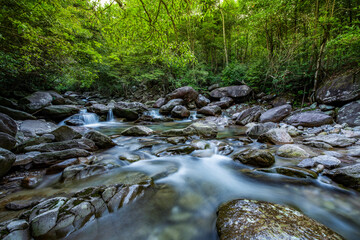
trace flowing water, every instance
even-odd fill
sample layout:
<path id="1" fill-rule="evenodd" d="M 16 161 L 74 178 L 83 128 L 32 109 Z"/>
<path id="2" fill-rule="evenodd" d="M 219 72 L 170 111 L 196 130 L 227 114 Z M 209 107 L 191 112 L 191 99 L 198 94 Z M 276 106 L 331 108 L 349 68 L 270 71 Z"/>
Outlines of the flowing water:
<path id="1" fill-rule="evenodd" d="M 192 239 L 200 240 L 217 239 L 217 235 L 215 227 L 216 217 L 216 211 L 219 205 L 227 201 L 240 198 L 262 200 L 291 206 L 336 231 L 347 239 L 360 239 L 360 194 L 354 191 L 339 188 L 324 177 L 314 180 L 299 180 L 275 174 L 253 175 L 247 174 L 249 167 L 233 161 L 230 157 L 221 155 L 217 147 L 220 141 L 232 146 L 236 150 L 243 148 L 263 148 L 264 145 L 256 142 L 245 146 L 238 140 L 244 133 L 244 128 L 233 126 L 222 130 L 218 135 L 217 139 L 202 141 L 207 147 L 203 150 L 197 150 L 188 155 L 156 157 L 158 152 L 172 145 L 157 137 L 118 137 L 113 140 L 119 145 L 105 151 L 97 153 L 97 157 L 115 161 L 122 166 L 99 176 L 67 184 L 55 184 L 57 176 L 52 176 L 47 183 L 37 189 L 18 194 L 49 196 L 60 193 L 69 192 L 75 192 L 82 188 L 89 186 L 116 184 L 120 179 L 144 174 L 153 178 L 158 190 L 153 193 L 148 193 L 142 198 L 106 216 L 90 222 L 77 232 L 71 234 L 67 239 L 104 239 L 165 239 L 177 239 L 181 240 Z M 116 135 L 133 124 L 114 121 L 88 125 L 108 135 Z M 190 124 L 187 120 L 182 122 L 155 123 L 149 127 L 156 131 L 162 131 L 167 129 L 182 128 Z M 135 156 L 139 156 L 142 160 L 132 163 L 120 159 L 120 156 Z M 286 165 L 291 164 L 288 159 L 276 158 L 276 165 Z"/>

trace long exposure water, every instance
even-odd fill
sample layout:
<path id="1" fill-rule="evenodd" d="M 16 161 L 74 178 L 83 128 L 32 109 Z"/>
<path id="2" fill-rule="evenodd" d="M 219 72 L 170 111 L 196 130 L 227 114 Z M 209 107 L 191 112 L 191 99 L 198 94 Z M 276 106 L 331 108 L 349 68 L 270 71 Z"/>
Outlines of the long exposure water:
<path id="1" fill-rule="evenodd" d="M 115 168 L 104 174 L 75 182 L 60 184 L 55 182 L 57 175 L 52 176 L 47 183 L 34 190 L 29 190 L 16 194 L 47 196 L 63 193 L 74 192 L 89 186 L 116 184 L 120 179 L 144 176 L 151 177 L 158 188 L 156 192 L 148 193 L 142 198 L 126 206 L 115 212 L 98 219 L 91 221 L 80 230 L 71 234 L 65 239 L 152 239 L 218 239 L 215 227 L 216 213 L 218 206 L 227 201 L 240 198 L 260 200 L 292 206 L 312 218 L 329 227 L 343 236 L 347 239 L 360 239 L 360 194 L 354 191 L 340 188 L 324 177 L 313 180 L 301 180 L 270 173 L 262 174 L 248 174 L 251 168 L 233 160 L 228 156 L 221 155 L 217 147 L 221 142 L 233 147 L 235 151 L 244 148 L 263 148 L 265 145 L 255 142 L 245 146 L 237 139 L 244 135 L 244 128 L 234 126 L 222 129 L 216 139 L 206 140 L 194 140 L 205 145 L 205 149 L 197 150 L 188 155 L 166 156 L 159 154 L 162 150 L 174 145 L 166 142 L 163 138 L 154 136 L 146 137 L 132 137 L 118 136 L 114 138 L 117 146 L 102 152 L 96 153 L 97 158 L 109 159 L 118 163 L 121 167 Z M 114 136 L 133 124 L 116 121 L 86 125 L 110 136 Z M 192 122 L 187 121 L 177 122 L 155 123 L 148 126 L 156 131 L 185 127 Z M 119 159 L 123 156 L 139 156 L 141 160 L 134 162 Z M 276 158 L 276 165 L 291 165 L 288 159 Z"/>

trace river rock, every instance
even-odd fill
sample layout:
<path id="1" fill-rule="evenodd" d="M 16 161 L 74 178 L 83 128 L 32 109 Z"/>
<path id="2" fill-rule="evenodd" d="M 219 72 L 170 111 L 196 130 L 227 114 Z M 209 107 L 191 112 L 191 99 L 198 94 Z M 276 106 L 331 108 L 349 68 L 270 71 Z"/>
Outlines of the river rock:
<path id="1" fill-rule="evenodd" d="M 38 91 L 40 92 L 36 92 L 22 99 L 21 102 L 25 104 L 25 107 L 28 112 L 33 113 L 45 107 L 50 105 L 53 99 L 50 93 L 46 92 L 44 92 Z"/>
<path id="2" fill-rule="evenodd" d="M 216 125 L 212 123 L 204 122 L 196 122 L 183 129 L 178 129 L 168 130 L 161 133 L 161 136 L 169 137 L 173 137 L 184 136 L 184 137 L 188 136 L 192 136 L 194 135 L 205 138 L 212 138 L 216 137 L 218 131 Z"/>
<path id="3" fill-rule="evenodd" d="M 186 137 L 170 137 L 166 139 L 167 142 L 175 145 L 182 143 L 185 143 L 187 139 Z"/>
<path id="4" fill-rule="evenodd" d="M 52 105 L 42 109 L 39 113 L 39 115 L 41 115 L 45 117 L 56 121 L 60 121 L 75 114 L 79 112 L 79 108 L 77 106 L 71 105 Z"/>
<path id="5" fill-rule="evenodd" d="M 282 144 L 286 144 L 293 143 L 293 139 L 291 137 L 285 129 L 273 128 L 275 129 L 271 129 L 265 133 L 261 135 L 260 136 L 258 140 L 259 142 L 277 144 L 277 145 Z"/>
<path id="6" fill-rule="evenodd" d="M 185 103 L 189 103 L 196 100 L 199 94 L 199 93 L 189 86 L 184 86 L 186 87 L 182 87 L 175 90 L 171 93 L 167 95 L 166 96 L 166 102 L 167 102 L 173 99 L 183 99 Z"/>
<path id="7" fill-rule="evenodd" d="M 24 152 L 24 148 L 29 146 L 38 145 L 43 143 L 47 143 L 51 142 L 55 140 L 55 136 L 51 134 L 45 134 L 43 135 L 38 137 L 34 137 L 26 140 L 20 144 L 19 144 L 14 148 L 14 152 L 19 153 L 20 153 Z"/>
<path id="8" fill-rule="evenodd" d="M 12 118 L 5 114 L 0 113 L 0 132 L 2 132 L 8 134 L 13 137 L 16 136 L 17 130 L 17 125 L 15 121 Z"/>
<path id="9" fill-rule="evenodd" d="M 213 116 L 220 115 L 221 113 L 221 108 L 219 106 L 215 105 L 209 105 L 207 106 L 206 106 L 202 108 L 197 111 L 198 113 L 203 114 L 207 116 Z"/>
<path id="10" fill-rule="evenodd" d="M 218 208 L 216 225 L 218 234 L 221 240 L 238 239 L 266 239 L 270 240 L 289 239 L 302 239 L 306 240 L 323 239 L 339 240 L 343 238 L 328 228 L 297 211 L 288 207 L 266 202 L 251 200 L 234 200 L 225 204 L 224 204 Z"/>
<path id="11" fill-rule="evenodd" d="M 55 136 L 55 141 L 66 141 L 70 140 L 77 139 L 81 138 L 82 136 L 80 133 L 76 131 L 72 128 L 68 126 L 64 125 L 59 127 L 50 133 Z"/>
<path id="12" fill-rule="evenodd" d="M 190 115 L 190 111 L 184 106 L 182 106 L 178 105 L 173 108 L 171 112 L 171 116 L 174 118 L 188 118 Z"/>
<path id="13" fill-rule="evenodd" d="M 316 93 L 316 98 L 318 102 L 333 105 L 341 105 L 355 100 L 360 99 L 360 91 L 359 93 L 360 85 L 360 73 L 352 71 L 353 72 L 348 72 L 339 76 L 327 79 L 321 84 Z"/>
<path id="14" fill-rule="evenodd" d="M 337 134 L 331 134 L 327 135 L 319 135 L 315 137 L 312 137 L 304 139 L 304 142 L 322 142 L 330 145 L 333 147 L 346 147 L 351 145 L 355 143 L 357 140 L 353 138 L 349 138 L 344 136 L 345 135 Z"/>
<path id="15" fill-rule="evenodd" d="M 260 122 L 264 123 L 265 122 L 279 122 L 289 115 L 290 114 L 292 109 L 291 105 L 287 104 L 281 106 L 275 107 L 261 114 L 260 118 Z"/>
<path id="16" fill-rule="evenodd" d="M 214 105 L 218 106 L 223 109 L 229 108 L 234 101 L 232 98 L 228 97 L 222 97 L 220 100 L 220 101 L 213 102 L 208 105 L 210 106 Z"/>
<path id="17" fill-rule="evenodd" d="M 276 173 L 287 176 L 291 177 L 302 178 L 310 178 L 315 179 L 318 177 L 317 173 L 311 170 L 299 167 L 291 166 L 282 166 L 280 167 L 276 167 L 273 169 Z"/>
<path id="18" fill-rule="evenodd" d="M 5 148 L 3 149 L 11 150 L 15 147 L 16 143 L 16 139 L 12 136 L 6 133 L 2 132 L 0 132 L 0 148 Z"/>
<path id="19" fill-rule="evenodd" d="M 339 124 L 343 124 L 345 123 L 352 127 L 359 126 L 360 126 L 360 99 L 359 101 L 355 101 L 347 104 L 339 109 L 337 117 L 337 121 Z"/>
<path id="20" fill-rule="evenodd" d="M 31 168 L 31 164 L 33 160 L 33 158 L 37 155 L 41 154 L 41 152 L 35 151 L 31 152 L 28 152 L 24 154 L 22 154 L 16 155 L 16 160 L 13 164 L 14 168 L 16 166 L 20 166 L 24 168 L 24 169 L 28 169 Z"/>
<path id="21" fill-rule="evenodd" d="M 178 105 L 182 105 L 184 104 L 184 100 L 180 99 L 173 99 L 171 100 L 161 107 L 159 111 L 160 114 L 166 115 L 170 114 L 173 108 Z"/>
<path id="22" fill-rule="evenodd" d="M 114 102 L 114 107 L 129 109 L 138 113 L 139 114 L 141 114 L 149 110 L 148 109 L 144 104 L 143 104 L 139 102 L 126 102 L 120 101 L 115 103 Z"/>
<path id="23" fill-rule="evenodd" d="M 60 151 L 45 152 L 35 156 L 33 159 L 33 163 L 36 165 L 46 166 L 50 166 L 58 163 L 71 158 L 83 157 L 87 157 L 91 154 L 86 150 L 73 148 L 73 149 L 62 150 Z"/>
<path id="24" fill-rule="evenodd" d="M 24 135 L 30 137 L 34 137 L 38 135 L 41 135 L 52 132 L 54 130 L 59 127 L 55 124 L 50 122 L 46 122 L 45 120 L 24 120 L 20 125 L 20 131 L 24 133 Z"/>
<path id="25" fill-rule="evenodd" d="M 239 86 L 233 86 L 218 88 L 210 92 L 210 95 L 212 98 L 219 99 L 223 97 L 229 97 L 234 98 L 238 100 L 243 100 L 247 97 L 249 96 L 252 91 L 252 89 L 246 85 L 241 85 Z"/>
<path id="26" fill-rule="evenodd" d="M 121 135 L 128 136 L 149 136 L 155 132 L 151 129 L 147 127 L 138 125 L 139 126 L 135 126 L 125 129 L 121 134 Z"/>
<path id="27" fill-rule="evenodd" d="M 266 150 L 256 149 L 247 149 L 247 150 L 234 154 L 233 157 L 234 160 L 238 160 L 244 164 L 250 165 L 258 167 L 268 167 L 272 166 L 275 162 L 275 158 L 274 157 L 270 152 Z"/>
<path id="28" fill-rule="evenodd" d="M 0 177 L 3 177 L 11 168 L 16 159 L 16 155 L 6 149 L 0 148 Z"/>
<path id="29" fill-rule="evenodd" d="M 330 171 L 324 171 L 324 175 L 328 176 L 329 177 L 336 182 L 337 182 L 347 187 L 353 188 L 358 191 L 360 191 L 360 163 L 357 163 L 357 164 L 344 167 L 335 169 Z"/>
<path id="30" fill-rule="evenodd" d="M 155 155 L 159 157 L 165 156 L 176 155 L 185 155 L 189 154 L 195 150 L 196 149 L 194 146 L 190 145 L 182 145 L 178 146 L 174 146 L 166 148 L 167 149 L 161 150 L 156 152 Z"/>
<path id="31" fill-rule="evenodd" d="M 79 119 L 67 119 L 69 120 L 65 120 L 64 123 L 70 126 L 80 126 L 85 125 L 85 122 L 83 120 Z"/>
<path id="32" fill-rule="evenodd" d="M 236 122 L 237 125 L 245 125 L 252 122 L 257 122 L 260 116 L 264 111 L 265 110 L 261 107 L 259 106 L 256 106 L 249 108 L 242 111 L 237 115 Z"/>
<path id="33" fill-rule="evenodd" d="M 307 158 L 315 155 L 315 153 L 311 151 L 311 149 L 305 146 L 296 144 L 285 144 L 278 148 L 277 152 L 276 152 L 278 156 L 289 158 L 294 158 L 298 157 L 303 158 Z"/>
<path id="34" fill-rule="evenodd" d="M 92 130 L 88 132 L 84 135 L 84 137 L 89 139 L 95 142 L 96 146 L 100 148 L 101 149 L 108 148 L 112 147 L 116 145 L 111 139 L 111 138 L 102 133 L 99 132 L 94 130 Z"/>
<path id="35" fill-rule="evenodd" d="M 200 108 L 207 106 L 211 101 L 203 95 L 201 94 L 200 93 L 195 101 L 197 107 Z"/>
<path id="36" fill-rule="evenodd" d="M 0 112 L 3 113 L 16 120 L 35 120 L 36 118 L 36 117 L 26 112 L 25 112 L 18 110 L 17 110 L 3 106 L 0 106 Z"/>
<path id="37" fill-rule="evenodd" d="M 246 133 L 249 137 L 253 138 L 257 138 L 261 135 L 265 133 L 271 129 L 278 127 L 277 126 L 277 124 L 272 122 L 266 122 L 268 123 L 264 123 L 254 124 L 247 129 Z"/>
<path id="38" fill-rule="evenodd" d="M 165 98 L 160 98 L 154 103 L 153 107 L 155 108 L 159 108 L 162 107 L 165 103 Z"/>
<path id="39" fill-rule="evenodd" d="M 42 152 L 46 152 L 59 151 L 74 148 L 83 149 L 89 151 L 95 151 L 97 150 L 97 146 L 95 144 L 92 140 L 85 138 L 81 138 L 83 139 L 77 139 L 58 142 L 50 143 L 44 143 L 37 145 L 29 146 L 24 149 L 27 152 L 37 151 Z"/>
<path id="40" fill-rule="evenodd" d="M 305 159 L 298 164 L 299 167 L 307 168 L 311 168 L 315 167 L 320 164 L 324 166 L 326 168 L 333 168 L 338 167 L 341 163 L 341 161 L 337 158 L 332 156 L 326 155 L 321 155 L 316 157 Z"/>
<path id="41" fill-rule="evenodd" d="M 113 110 L 113 112 L 115 116 L 120 118 L 124 118 L 130 121 L 134 121 L 138 119 L 139 118 L 139 114 L 134 110 L 117 106 L 116 104 Z"/>
<path id="42" fill-rule="evenodd" d="M 104 166 L 96 164 L 92 165 L 80 164 L 76 165 L 72 165 L 68 166 L 63 170 L 62 177 L 61 177 L 63 182 L 67 182 L 77 180 L 83 179 L 87 178 L 91 176 L 99 175 L 107 171 L 108 169 Z"/>
<path id="43" fill-rule="evenodd" d="M 103 104 L 94 104 L 88 107 L 87 108 L 88 111 L 94 113 L 98 114 L 99 115 L 106 115 L 109 111 L 110 108 L 107 106 Z"/>
<path id="44" fill-rule="evenodd" d="M 328 124 L 332 124 L 333 122 L 333 118 L 321 112 L 313 111 L 309 111 L 311 112 L 303 112 L 295 114 L 291 116 L 286 119 L 286 123 L 294 126 L 313 127 L 317 127 Z"/>

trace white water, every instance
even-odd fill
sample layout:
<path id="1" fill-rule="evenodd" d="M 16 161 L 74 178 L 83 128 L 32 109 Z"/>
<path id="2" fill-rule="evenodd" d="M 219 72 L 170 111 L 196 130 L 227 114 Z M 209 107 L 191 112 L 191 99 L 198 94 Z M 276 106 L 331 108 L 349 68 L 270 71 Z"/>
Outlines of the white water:
<path id="1" fill-rule="evenodd" d="M 83 122 L 87 125 L 88 124 L 94 124 L 99 122 L 99 116 L 98 118 L 97 114 L 93 113 L 88 113 L 86 109 L 82 109 L 81 111 L 80 109 L 79 118 L 80 120 L 85 121 Z"/>
<path id="2" fill-rule="evenodd" d="M 109 122 L 113 122 L 114 121 L 114 117 L 112 108 L 110 108 L 108 113 L 107 116 L 107 121 Z"/>

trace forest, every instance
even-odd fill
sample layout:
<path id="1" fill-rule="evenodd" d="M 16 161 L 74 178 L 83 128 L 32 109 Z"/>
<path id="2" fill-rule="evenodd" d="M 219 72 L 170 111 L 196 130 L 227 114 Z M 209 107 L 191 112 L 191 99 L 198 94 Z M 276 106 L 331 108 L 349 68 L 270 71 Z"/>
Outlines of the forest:
<path id="1" fill-rule="evenodd" d="M 338 72 L 356 68 L 359 64 L 360 54 L 360 0 L 155 0 L 13 0 L 1 0 L 0 15 L 0 84 L 1 94 L 5 96 L 10 95 L 9 90 L 18 91 L 29 91 L 53 89 L 63 92 L 67 90 L 97 91 L 110 96 L 127 96 L 141 88 L 164 93 L 182 86 L 191 86 L 198 90 L 202 90 L 215 83 L 225 86 L 241 84 L 246 84 L 258 92 L 273 93 L 285 93 L 310 99 L 323 79 L 330 77 Z"/>

